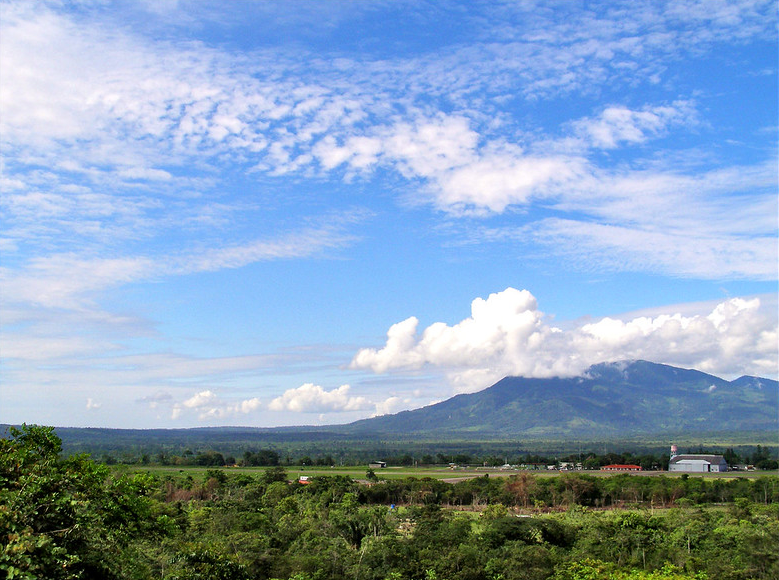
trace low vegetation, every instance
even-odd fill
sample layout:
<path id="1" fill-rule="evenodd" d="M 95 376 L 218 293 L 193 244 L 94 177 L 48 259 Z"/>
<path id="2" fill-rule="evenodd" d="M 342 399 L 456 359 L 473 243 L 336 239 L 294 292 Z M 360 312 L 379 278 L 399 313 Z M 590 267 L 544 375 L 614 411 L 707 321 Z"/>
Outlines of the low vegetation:
<path id="1" fill-rule="evenodd" d="M 431 478 L 382 479 L 382 469 L 363 473 L 370 486 L 343 475 L 313 476 L 304 483 L 290 480 L 290 473 L 281 464 L 263 470 L 206 468 L 161 474 L 113 469 L 84 455 L 62 457 L 60 440 L 51 428 L 24 426 L 0 441 L 0 574 L 8 578 L 214 580 L 284 579 L 297 580 L 351 579 L 488 580 L 533 579 L 571 580 L 748 579 L 779 578 L 779 476 L 719 478 L 620 475 L 598 477 L 576 472 L 553 477 L 536 476 L 529 472 L 502 478 L 486 475 L 453 483 Z"/>

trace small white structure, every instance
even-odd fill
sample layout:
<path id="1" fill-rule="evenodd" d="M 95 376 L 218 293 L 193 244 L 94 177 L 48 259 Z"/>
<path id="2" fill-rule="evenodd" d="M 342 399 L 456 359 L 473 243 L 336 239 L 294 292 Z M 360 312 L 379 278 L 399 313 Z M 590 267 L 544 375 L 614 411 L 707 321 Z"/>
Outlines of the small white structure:
<path id="1" fill-rule="evenodd" d="M 728 466 L 726 461 L 722 455 L 676 455 L 670 459 L 669 466 L 669 472 L 705 473 L 712 472 L 724 472 L 728 471 Z"/>

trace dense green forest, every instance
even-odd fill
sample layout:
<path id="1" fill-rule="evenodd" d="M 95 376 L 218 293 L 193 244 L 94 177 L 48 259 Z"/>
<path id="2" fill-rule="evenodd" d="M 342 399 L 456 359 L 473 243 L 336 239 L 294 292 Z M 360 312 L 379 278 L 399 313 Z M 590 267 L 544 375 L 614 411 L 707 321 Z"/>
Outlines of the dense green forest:
<path id="1" fill-rule="evenodd" d="M 282 465 L 251 474 L 238 470 L 208 469 L 199 481 L 190 475 L 155 477 L 146 473 L 120 473 L 83 455 L 62 457 L 60 440 L 51 428 L 24 426 L 0 441 L 0 568 L 8 578 L 87 579 L 269 579 L 471 579 L 476 580 L 543 579 L 566 580 L 611 579 L 735 579 L 779 577 L 779 478 L 772 474 L 754 478 L 712 479 L 693 477 L 592 476 L 576 473 L 543 478 L 526 473 L 506 478 L 484 476 L 456 483 L 412 478 L 361 484 L 342 476 L 311 478 L 308 483 L 290 482 Z"/>

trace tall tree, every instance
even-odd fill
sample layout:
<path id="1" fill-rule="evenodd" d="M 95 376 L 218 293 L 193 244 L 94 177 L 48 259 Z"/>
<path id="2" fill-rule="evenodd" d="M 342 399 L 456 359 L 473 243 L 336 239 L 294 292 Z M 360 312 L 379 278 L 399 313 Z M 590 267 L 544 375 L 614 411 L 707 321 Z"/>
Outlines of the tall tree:
<path id="1" fill-rule="evenodd" d="M 24 425 L 20 428 L 9 427 L 9 438 L 0 439 L 0 569 L 7 578 L 33 579 L 118 578 L 122 567 L 129 564 L 121 558 L 120 552 L 131 540 L 146 534 L 153 521 L 146 496 L 150 489 L 150 477 L 141 475 L 111 479 L 106 466 L 95 463 L 84 454 L 60 460 L 61 440 L 54 434 L 54 428 Z"/>

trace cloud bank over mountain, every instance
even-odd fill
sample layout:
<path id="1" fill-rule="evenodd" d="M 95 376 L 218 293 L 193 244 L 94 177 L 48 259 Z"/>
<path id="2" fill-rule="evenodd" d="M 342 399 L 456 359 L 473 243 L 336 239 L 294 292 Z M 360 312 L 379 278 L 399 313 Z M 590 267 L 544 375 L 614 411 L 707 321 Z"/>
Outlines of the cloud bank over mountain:
<path id="1" fill-rule="evenodd" d="M 592 322 L 582 322 L 564 329 L 556 326 L 539 309 L 536 299 L 528 290 L 507 289 L 472 301 L 470 316 L 455 324 L 433 323 L 418 333 L 419 319 L 410 317 L 389 327 L 386 344 L 380 348 L 363 348 L 352 358 L 351 367 L 382 373 L 398 369 L 419 369 L 428 365 L 442 369 L 465 390 L 484 388 L 485 381 L 496 380 L 506 375 L 539 378 L 576 376 L 595 363 L 644 358 L 659 362 L 694 368 L 715 374 L 745 374 L 756 370 L 770 375 L 777 366 L 777 344 L 779 332 L 773 315 L 776 305 L 762 306 L 760 298 L 745 299 L 735 298 L 719 303 L 706 314 L 688 315 L 673 312 L 629 319 L 605 318 Z"/>

